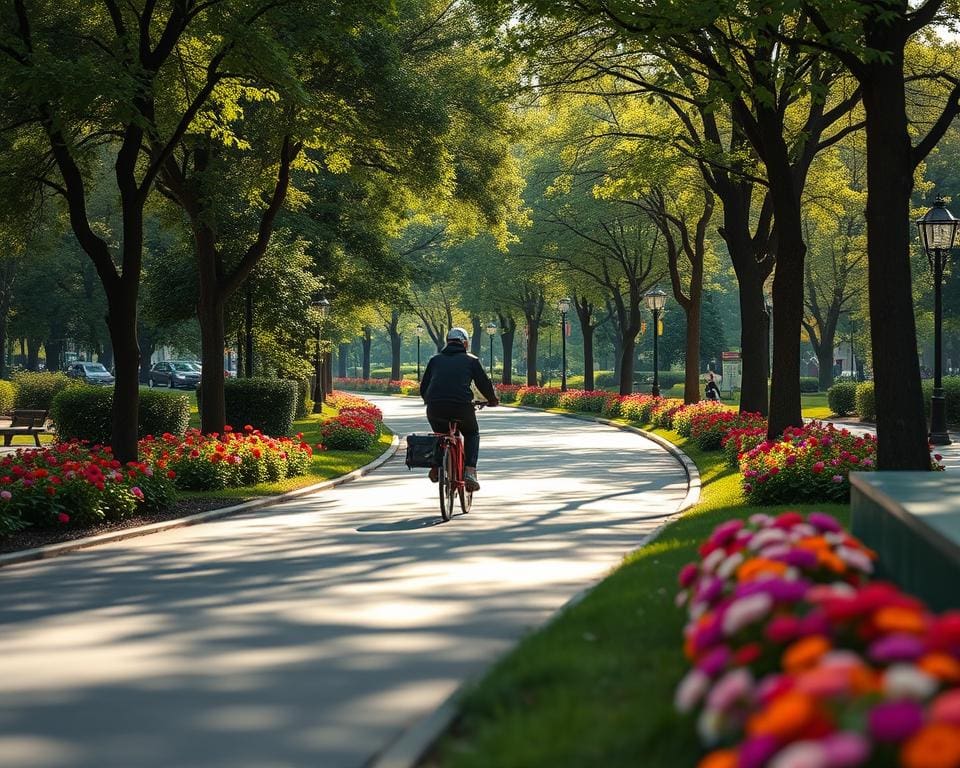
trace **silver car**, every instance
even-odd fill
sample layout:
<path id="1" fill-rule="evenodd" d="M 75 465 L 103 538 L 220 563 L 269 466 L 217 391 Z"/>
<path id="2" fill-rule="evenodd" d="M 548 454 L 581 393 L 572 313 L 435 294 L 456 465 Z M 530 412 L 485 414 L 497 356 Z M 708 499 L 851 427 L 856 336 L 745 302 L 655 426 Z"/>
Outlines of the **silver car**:
<path id="1" fill-rule="evenodd" d="M 70 364 L 66 371 L 67 376 L 74 378 L 89 384 L 109 386 L 114 384 L 115 378 L 101 363 L 81 361 Z"/>
<path id="2" fill-rule="evenodd" d="M 162 386 L 189 388 L 195 388 L 200 381 L 201 374 L 192 363 L 183 361 L 164 361 L 153 364 L 148 375 L 148 387 Z"/>

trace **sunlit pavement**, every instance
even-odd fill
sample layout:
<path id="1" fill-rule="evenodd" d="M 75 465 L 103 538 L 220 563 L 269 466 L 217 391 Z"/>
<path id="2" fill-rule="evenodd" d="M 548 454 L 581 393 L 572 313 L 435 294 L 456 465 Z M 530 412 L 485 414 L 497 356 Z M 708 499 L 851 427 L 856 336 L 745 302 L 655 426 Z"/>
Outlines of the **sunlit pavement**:
<path id="1" fill-rule="evenodd" d="M 482 412 L 481 484 L 472 513 L 440 523 L 436 489 L 421 470 L 407 471 L 400 455 L 363 480 L 253 513 L 79 552 L 55 560 L 0 569 L 0 767 L 244 768 L 361 766 L 443 701 L 463 680 L 478 675 L 497 654 L 610 569 L 679 506 L 687 487 L 681 466 L 661 448 L 637 435 L 547 414 L 501 408 Z M 419 401 L 390 398 L 375 398 L 395 432 L 427 431 Z"/>
<path id="2" fill-rule="evenodd" d="M 940 462 L 947 470 L 960 471 L 960 435 L 954 432 L 949 434 L 953 443 L 949 445 L 933 447 L 932 453 L 941 457 Z M 874 425 L 845 420 L 823 420 L 828 423 L 832 423 L 838 428 L 846 429 L 854 434 L 861 435 L 869 434 L 876 435 L 877 431 Z"/>

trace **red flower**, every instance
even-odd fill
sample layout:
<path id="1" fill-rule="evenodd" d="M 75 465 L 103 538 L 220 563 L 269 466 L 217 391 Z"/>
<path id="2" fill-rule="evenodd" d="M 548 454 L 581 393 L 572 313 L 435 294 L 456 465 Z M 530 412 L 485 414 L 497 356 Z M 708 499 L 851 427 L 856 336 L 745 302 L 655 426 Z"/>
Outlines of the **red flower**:
<path id="1" fill-rule="evenodd" d="M 57 518 L 59 522 L 65 524 L 70 521 L 70 516 L 67 514 L 62 512 L 58 514 Z"/>

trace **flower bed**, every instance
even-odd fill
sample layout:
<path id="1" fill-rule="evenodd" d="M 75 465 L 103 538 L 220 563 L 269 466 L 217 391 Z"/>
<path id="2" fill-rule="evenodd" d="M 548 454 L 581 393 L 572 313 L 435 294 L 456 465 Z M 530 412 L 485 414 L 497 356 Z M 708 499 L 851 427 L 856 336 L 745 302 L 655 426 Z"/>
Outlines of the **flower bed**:
<path id="1" fill-rule="evenodd" d="M 690 437 L 694 419 L 713 414 L 734 412 L 727 407 L 716 401 L 705 400 L 694 404 L 685 405 L 674 415 L 673 428 L 681 437 Z"/>
<path id="2" fill-rule="evenodd" d="M 739 412 L 730 410 L 698 413 L 691 421 L 690 436 L 702 450 L 718 450 L 722 448 L 725 440 L 731 431 L 748 429 L 761 430 L 766 433 L 767 425 L 765 417 L 758 413 Z"/>
<path id="3" fill-rule="evenodd" d="M 558 400 L 558 407 L 568 409 L 573 411 L 600 414 L 607 399 L 611 397 L 610 393 L 603 391 L 569 390 L 560 394 Z"/>
<path id="4" fill-rule="evenodd" d="M 44 527 L 64 525 L 90 525 L 105 521 L 116 521 L 133 515 L 139 508 L 147 512 L 159 511 L 169 505 L 173 498 L 173 476 L 161 471 L 156 471 L 149 461 L 133 462 L 123 465 L 113 457 L 109 447 L 87 445 L 74 441 L 40 449 L 19 450 L 0 459 L 0 534 L 12 533 L 29 525 Z"/>
<path id="5" fill-rule="evenodd" d="M 650 421 L 651 414 L 655 406 L 662 400 L 651 395 L 641 394 L 630 395 L 622 396 L 620 404 L 620 413 L 623 418 L 635 423 L 644 424 Z"/>
<path id="6" fill-rule="evenodd" d="M 798 503 L 808 501 L 833 501 L 842 502 L 848 500 L 850 487 L 848 476 L 850 471 L 868 471 L 874 469 L 876 453 L 876 438 L 871 435 L 854 435 L 845 429 L 839 430 L 832 425 L 813 422 L 801 428 L 787 428 L 781 440 L 774 442 L 764 441 L 739 457 L 739 466 L 743 479 L 743 489 L 750 504 Z"/>
<path id="7" fill-rule="evenodd" d="M 497 384 L 496 388 L 499 400 L 503 403 L 514 403 L 517 399 L 517 394 L 522 387 L 521 385 L 511 385 Z"/>
<path id="8" fill-rule="evenodd" d="M 398 380 L 351 378 L 338 378 L 333 379 L 334 387 L 340 389 L 348 389 L 386 394 L 403 394 L 407 395 L 419 393 L 419 382 L 407 379 Z"/>
<path id="9" fill-rule="evenodd" d="M 687 611 L 684 652 L 692 667 L 676 689 L 675 704 L 680 713 L 696 715 L 696 731 L 702 746 L 711 750 L 700 763 L 701 768 L 855 768 L 866 765 L 904 766 L 908 768 L 948 768 L 960 765 L 960 611 L 934 616 L 917 600 L 888 584 L 871 581 L 873 554 L 828 515 L 787 513 L 779 516 L 753 515 L 747 523 L 736 520 L 719 525 L 700 550 L 701 560 L 681 569 L 678 601 Z"/>
<path id="10" fill-rule="evenodd" d="M 517 392 L 517 402 L 521 405 L 543 408 L 554 408 L 558 407 L 561 389 L 552 387 L 539 387 L 523 386 Z"/>
<path id="11" fill-rule="evenodd" d="M 650 414 L 650 421 L 656 427 L 669 430 L 673 428 L 673 418 L 681 409 L 685 407 L 683 401 L 678 399 L 668 398 L 670 399 L 660 399 L 654 406 Z"/>
<path id="12" fill-rule="evenodd" d="M 312 449 L 302 441 L 302 434 L 295 439 L 285 437 L 275 438 L 264 435 L 248 425 L 241 433 L 226 427 L 224 434 L 213 433 L 205 435 L 193 428 L 182 438 L 166 433 L 160 437 L 148 436 L 140 441 L 140 455 L 158 470 L 172 471 L 177 488 L 185 490 L 217 490 L 276 481 L 284 478 L 305 474 L 309 466 Z"/>

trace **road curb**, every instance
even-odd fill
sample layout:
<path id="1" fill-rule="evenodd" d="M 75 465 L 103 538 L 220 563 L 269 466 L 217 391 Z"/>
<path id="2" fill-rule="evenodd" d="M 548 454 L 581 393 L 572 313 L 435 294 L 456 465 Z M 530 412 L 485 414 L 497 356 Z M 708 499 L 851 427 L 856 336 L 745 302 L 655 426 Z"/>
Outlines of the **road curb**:
<path id="1" fill-rule="evenodd" d="M 430 748 L 449 727 L 458 714 L 458 701 L 463 694 L 479 678 L 470 678 L 463 681 L 450 696 L 433 711 L 416 721 L 381 752 L 365 764 L 364 768 L 415 768 Z M 682 450 L 666 439 L 642 429 L 599 417 L 510 404 L 509 407 L 602 424 L 637 434 L 650 440 L 666 450 L 678 461 L 687 475 L 688 491 L 684 499 L 675 511 L 641 541 L 638 549 L 653 542 L 676 517 L 699 501 L 701 489 L 701 478 L 697 466 Z M 536 630 L 542 629 L 558 619 L 566 611 L 581 601 L 607 577 L 603 576 L 571 597 L 541 624 Z M 490 659 L 490 666 L 516 648 L 520 640 Z M 488 665 L 480 675 L 490 670 Z"/>
<path id="2" fill-rule="evenodd" d="M 373 471 L 391 459 L 397 452 L 400 442 L 399 435 L 394 434 L 391 444 L 380 456 L 362 467 L 336 478 L 275 496 L 262 497 L 235 505 L 216 509 L 180 518 L 82 538 L 56 544 L 0 555 L 0 567 L 55 557 L 81 549 L 202 523 L 242 512 L 247 512 L 334 487 L 357 479 Z"/>

